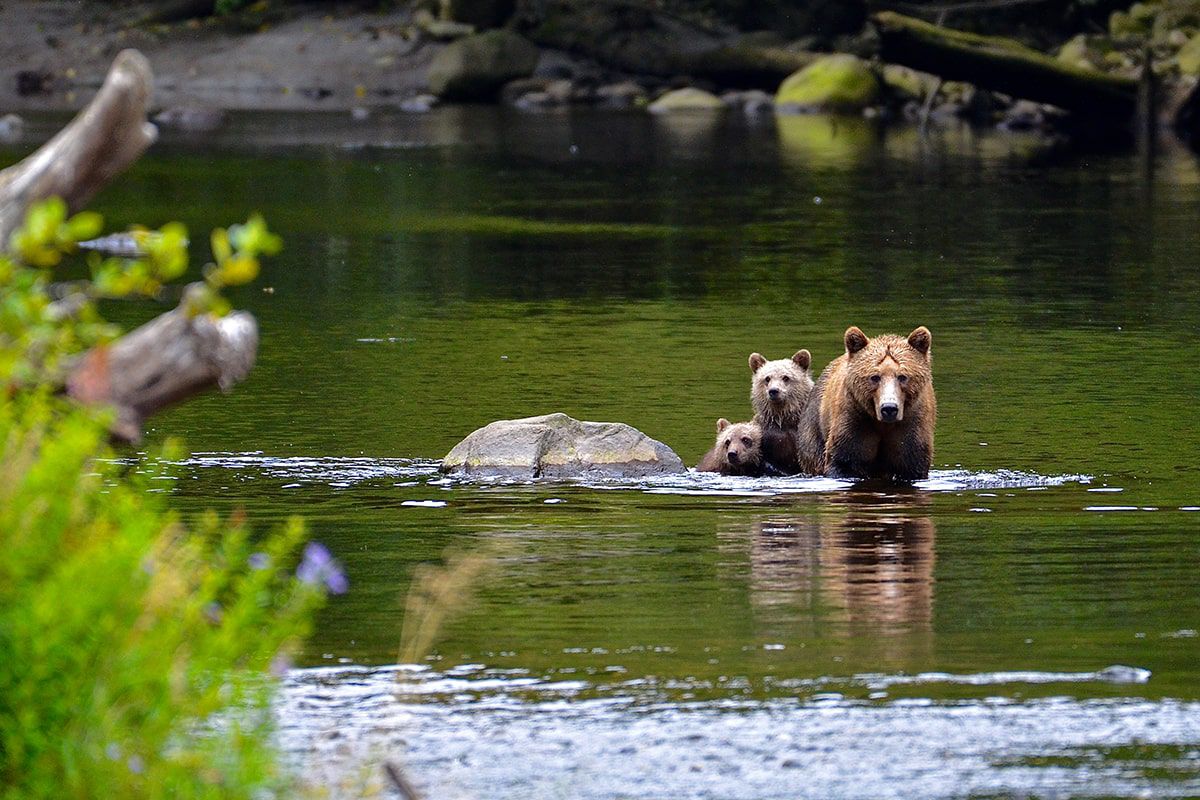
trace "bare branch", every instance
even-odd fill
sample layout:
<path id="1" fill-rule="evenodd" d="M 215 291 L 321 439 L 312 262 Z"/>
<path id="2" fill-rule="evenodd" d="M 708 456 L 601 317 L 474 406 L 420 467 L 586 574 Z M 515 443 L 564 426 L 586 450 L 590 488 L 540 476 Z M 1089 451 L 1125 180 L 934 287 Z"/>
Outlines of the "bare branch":
<path id="1" fill-rule="evenodd" d="M 213 387 L 228 391 L 249 374 L 257 354 L 258 331 L 254 317 L 246 312 L 235 312 L 219 318 L 210 314 L 192 314 L 186 291 L 179 307 L 154 319 L 110 344 L 89 351 L 72 370 L 67 382 L 67 394 L 76 400 L 89 405 L 107 405 L 116 409 L 118 417 L 113 427 L 113 437 L 130 442 L 139 441 L 144 420 L 161 409 Z"/>

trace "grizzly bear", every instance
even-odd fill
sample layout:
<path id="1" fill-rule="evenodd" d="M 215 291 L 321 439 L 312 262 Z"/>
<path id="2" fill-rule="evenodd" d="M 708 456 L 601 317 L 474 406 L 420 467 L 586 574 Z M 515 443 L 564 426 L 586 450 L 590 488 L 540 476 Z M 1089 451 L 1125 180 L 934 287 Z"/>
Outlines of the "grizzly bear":
<path id="1" fill-rule="evenodd" d="M 936 399 L 932 382 L 930 331 L 922 325 L 907 336 L 883 335 L 870 339 L 857 327 L 850 327 L 844 334 L 845 353 L 827 366 L 816 385 L 812 399 L 804 413 L 799 433 L 800 467 L 805 472 L 839 478 L 882 478 L 908 482 L 927 478 L 932 462 L 936 416 Z"/>
<path id="2" fill-rule="evenodd" d="M 799 469 L 796 437 L 802 414 L 809 400 L 814 384 L 810 372 L 811 356 L 808 350 L 802 348 L 789 359 L 769 361 L 759 353 L 752 353 L 749 358 L 749 365 L 752 372 L 751 400 L 755 414 L 754 421 L 762 427 L 763 459 L 783 474 L 795 474 Z"/>
<path id="3" fill-rule="evenodd" d="M 705 455 L 695 469 L 700 472 L 715 472 L 725 475 L 757 477 L 763 475 L 765 468 L 761 446 L 762 440 L 762 432 L 760 426 L 755 422 L 731 423 L 726 419 L 722 418 L 717 421 L 717 439 L 712 449 Z"/>

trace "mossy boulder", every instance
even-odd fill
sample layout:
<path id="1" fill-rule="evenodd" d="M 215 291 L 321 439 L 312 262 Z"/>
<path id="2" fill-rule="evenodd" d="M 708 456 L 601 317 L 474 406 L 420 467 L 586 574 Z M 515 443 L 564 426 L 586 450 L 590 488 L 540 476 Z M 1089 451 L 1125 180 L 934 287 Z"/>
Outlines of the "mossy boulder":
<path id="1" fill-rule="evenodd" d="M 1103 62 L 1103 56 L 1104 48 L 1097 44 L 1104 44 L 1084 34 L 1078 34 L 1061 46 L 1055 57 L 1061 63 L 1085 69 L 1098 69 Z M 1107 41 L 1106 37 L 1103 41 Z"/>
<path id="2" fill-rule="evenodd" d="M 883 67 L 882 74 L 883 83 L 894 97 L 906 100 L 923 100 L 938 87 L 938 79 L 932 75 L 899 65 L 893 64 L 888 64 Z"/>
<path id="3" fill-rule="evenodd" d="M 821 58 L 785 79 L 776 93 L 776 107 L 784 111 L 821 111 L 841 113 L 856 113 L 879 102 L 881 92 L 880 81 L 867 63 L 852 55 L 836 54 Z"/>
<path id="4" fill-rule="evenodd" d="M 430 65 L 428 75 L 429 89 L 443 99 L 463 101 L 494 99 L 501 87 L 509 81 L 531 75 L 536 67 L 539 55 L 537 47 L 518 35 L 508 31 L 494 30 L 460 39 L 448 45 L 436 55 Z"/>
<path id="5" fill-rule="evenodd" d="M 475 431 L 454 447 L 443 460 L 441 470 L 447 473 L 482 477 L 550 478 L 582 477 L 611 478 L 635 478 L 653 475 L 682 473 L 686 470 L 681 459 L 668 447 L 626 424 L 579 421 L 561 412 L 542 416 L 494 422 Z"/>
<path id="6" fill-rule="evenodd" d="M 709 92 L 696 88 L 688 87 L 667 92 L 649 105 L 647 110 L 656 114 L 684 112 L 713 112 L 725 109 L 725 105 L 720 98 Z"/>

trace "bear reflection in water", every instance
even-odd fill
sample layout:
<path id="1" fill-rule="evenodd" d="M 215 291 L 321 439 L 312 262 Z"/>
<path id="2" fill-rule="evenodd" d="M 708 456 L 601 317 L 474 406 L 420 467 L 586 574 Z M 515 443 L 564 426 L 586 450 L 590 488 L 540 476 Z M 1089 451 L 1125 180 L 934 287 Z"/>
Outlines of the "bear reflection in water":
<path id="1" fill-rule="evenodd" d="M 853 494 L 821 506 L 809 513 L 771 514 L 720 534 L 722 550 L 749 550 L 749 600 L 757 618 L 774 633 L 836 637 L 863 634 L 885 635 L 931 631 L 936 529 L 921 498 Z"/>

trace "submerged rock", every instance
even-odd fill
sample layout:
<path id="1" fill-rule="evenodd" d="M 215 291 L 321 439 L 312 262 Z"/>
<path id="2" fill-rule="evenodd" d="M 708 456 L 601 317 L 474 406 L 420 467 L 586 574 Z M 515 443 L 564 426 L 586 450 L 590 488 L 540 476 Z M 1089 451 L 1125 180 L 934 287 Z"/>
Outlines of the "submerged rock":
<path id="1" fill-rule="evenodd" d="M 465 37 L 448 45 L 435 56 L 429 68 L 428 78 L 430 90 L 436 95 L 446 99 L 467 101 L 492 99 L 504 84 L 515 79 L 530 76 L 538 64 L 539 54 L 537 47 L 517 34 L 502 30 L 493 30 L 482 34 Z"/>
<path id="2" fill-rule="evenodd" d="M 544 78 L 533 77 L 515 80 L 505 85 L 501 92 L 501 99 L 504 104 L 527 110 L 534 110 L 552 108 L 568 104 L 571 99 L 574 87 L 570 80 L 563 79 L 555 80 Z"/>
<path id="3" fill-rule="evenodd" d="M 1042 130 L 1047 127 L 1047 118 L 1044 106 L 1027 100 L 1018 100 L 1005 114 L 998 127 L 1004 130 L 1017 131 L 1033 131 Z"/>
<path id="4" fill-rule="evenodd" d="M 858 112 L 877 103 L 880 96 L 880 82 L 868 64 L 855 56 L 843 54 L 836 54 L 821 58 L 785 79 L 778 90 L 776 97 L 776 108 L 787 111 L 801 111 Z"/>
<path id="5" fill-rule="evenodd" d="M 656 114 L 678 112 L 710 112 L 724 109 L 725 105 L 720 98 L 709 92 L 699 89 L 689 87 L 668 91 L 648 106 L 648 111 Z"/>
<path id="6" fill-rule="evenodd" d="M 626 424 L 580 421 L 561 413 L 554 413 L 542 416 L 494 422 L 473 432 L 451 450 L 443 460 L 441 470 L 448 473 L 488 477 L 564 477 L 634 478 L 652 475 L 683 473 L 685 469 L 683 462 L 670 448 Z"/>
<path id="7" fill-rule="evenodd" d="M 602 85 L 595 90 L 595 101 L 600 106 L 606 108 L 620 109 L 629 108 L 645 103 L 647 98 L 646 90 L 639 84 L 629 79 L 618 83 Z"/>
<path id="8" fill-rule="evenodd" d="M 427 113 L 439 104 L 439 100 L 436 96 L 429 94 L 420 94 L 401 101 L 399 105 L 400 110 L 409 113 Z"/>
<path id="9" fill-rule="evenodd" d="M 930 94 L 938 89 L 938 80 L 935 76 L 896 64 L 885 64 L 882 70 L 882 81 L 895 98 L 904 101 L 909 100 L 924 101 Z"/>

